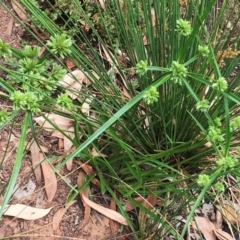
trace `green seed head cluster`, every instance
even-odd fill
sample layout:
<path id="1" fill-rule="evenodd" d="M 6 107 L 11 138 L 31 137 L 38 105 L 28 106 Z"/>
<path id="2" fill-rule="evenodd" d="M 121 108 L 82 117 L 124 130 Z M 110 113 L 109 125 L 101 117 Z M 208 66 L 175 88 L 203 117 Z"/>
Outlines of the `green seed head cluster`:
<path id="1" fill-rule="evenodd" d="M 210 181 L 210 179 L 208 175 L 204 174 L 201 174 L 198 176 L 197 183 L 200 187 L 203 187 L 207 185 Z"/>
<path id="2" fill-rule="evenodd" d="M 37 97 L 36 96 L 33 92 L 26 92 L 24 93 L 20 91 L 14 91 L 11 95 L 9 99 L 13 101 L 13 105 L 14 109 L 18 110 L 20 109 L 25 110 L 29 110 L 33 112 L 37 112 L 40 111 Z"/>
<path id="3" fill-rule="evenodd" d="M 0 125 L 2 125 L 8 118 L 8 114 L 7 110 L 1 110 L 0 113 Z"/>
<path id="4" fill-rule="evenodd" d="M 158 101 L 159 95 L 159 93 L 156 88 L 157 87 L 151 86 L 149 90 L 146 91 L 143 97 L 144 101 L 149 105 L 153 104 L 153 103 Z"/>
<path id="5" fill-rule="evenodd" d="M 29 73 L 42 73 L 44 70 L 44 66 L 40 63 L 38 59 L 24 58 L 20 60 L 19 61 L 19 70 L 20 72 L 28 74 Z"/>
<path id="6" fill-rule="evenodd" d="M 223 77 L 221 77 L 215 81 L 212 85 L 212 87 L 219 90 L 220 91 L 224 91 L 228 88 L 228 84 L 225 78 Z"/>
<path id="7" fill-rule="evenodd" d="M 214 121 L 214 122 L 218 128 L 219 127 L 222 125 L 220 118 L 215 118 Z"/>
<path id="8" fill-rule="evenodd" d="M 73 104 L 72 100 L 73 99 L 69 98 L 68 94 L 65 93 L 65 94 L 62 93 L 58 96 L 57 103 L 61 108 L 66 109 L 71 109 L 71 108 Z"/>
<path id="9" fill-rule="evenodd" d="M 222 135 L 221 134 L 221 129 L 217 127 L 213 126 L 209 126 L 208 134 L 207 137 L 208 141 L 215 142 L 220 142 L 224 141 L 224 139 Z"/>
<path id="10" fill-rule="evenodd" d="M 185 36 L 187 36 L 191 34 L 192 30 L 191 26 L 189 22 L 190 21 L 182 20 L 184 19 L 181 19 L 177 20 L 177 28 L 176 30 L 181 34 Z"/>
<path id="11" fill-rule="evenodd" d="M 11 56 L 12 52 L 10 48 L 9 44 L 8 44 L 4 42 L 0 39 L 0 57 L 4 57 L 5 58 L 9 56 Z"/>
<path id="12" fill-rule="evenodd" d="M 178 84 L 182 85 L 182 81 L 183 77 L 186 77 L 187 71 L 186 67 L 182 64 L 178 63 L 177 61 L 173 61 L 172 65 L 170 69 L 172 71 L 172 75 L 171 80 L 172 80 L 176 83 L 180 83 Z"/>
<path id="13" fill-rule="evenodd" d="M 226 191 L 225 190 L 224 184 L 222 182 L 218 182 L 216 183 L 215 183 L 213 187 L 214 187 L 215 191 L 219 193 L 222 192 Z"/>
<path id="14" fill-rule="evenodd" d="M 205 112 L 203 111 L 207 111 L 209 109 L 210 105 L 208 100 L 205 99 L 200 101 L 196 104 L 196 109 Z"/>
<path id="15" fill-rule="evenodd" d="M 40 47 L 36 46 L 30 47 L 32 46 L 26 45 L 21 51 L 21 52 L 24 56 L 24 57 L 33 59 L 38 57 L 38 55 L 40 51 Z"/>
<path id="16" fill-rule="evenodd" d="M 136 73 L 140 75 L 144 75 L 147 71 L 148 64 L 146 59 L 144 62 L 142 59 L 138 64 L 137 62 L 136 69 Z"/>
<path id="17" fill-rule="evenodd" d="M 47 43 L 48 46 L 51 47 L 51 51 L 55 54 L 61 55 L 59 56 L 62 58 L 63 58 L 67 55 L 71 53 L 71 50 L 69 49 L 73 43 L 71 39 L 67 38 L 67 35 L 65 34 L 57 34 L 53 37 L 52 35 L 50 38 Z"/>
<path id="18" fill-rule="evenodd" d="M 224 169 L 231 168 L 233 168 L 238 162 L 238 160 L 237 159 L 230 156 L 226 157 L 222 157 L 217 160 L 217 162 L 216 162 L 219 167 L 224 167 Z"/>
<path id="19" fill-rule="evenodd" d="M 235 130 L 236 129 L 240 128 L 240 116 L 236 117 L 235 117 L 231 123 L 230 126 L 231 131 Z"/>
<path id="20" fill-rule="evenodd" d="M 204 45 L 204 46 L 199 45 L 198 48 L 199 53 L 203 56 L 206 57 L 208 57 L 210 52 L 208 46 Z"/>

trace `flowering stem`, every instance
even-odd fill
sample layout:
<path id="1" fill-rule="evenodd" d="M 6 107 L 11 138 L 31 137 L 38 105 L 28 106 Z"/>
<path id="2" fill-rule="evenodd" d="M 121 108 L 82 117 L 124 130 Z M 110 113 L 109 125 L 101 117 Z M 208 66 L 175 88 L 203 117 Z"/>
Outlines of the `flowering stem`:
<path id="1" fill-rule="evenodd" d="M 184 237 L 185 233 L 194 214 L 194 212 L 197 208 L 201 202 L 205 195 L 205 194 L 210 187 L 211 187 L 213 182 L 218 178 L 220 173 L 221 173 L 223 169 L 221 167 L 214 172 L 210 178 L 210 180 L 208 184 L 204 187 L 196 200 L 194 206 L 193 206 L 191 211 L 188 216 L 187 220 L 184 226 L 183 230 L 181 234 L 181 238 L 184 239 Z"/>
<path id="2" fill-rule="evenodd" d="M 228 156 L 229 154 L 230 145 L 232 134 L 231 130 L 230 132 L 230 127 L 229 110 L 228 99 L 225 95 L 224 97 L 224 101 L 225 111 L 225 126 L 226 130 L 225 137 L 226 135 L 225 142 L 226 142 L 225 145 L 225 156 Z"/>

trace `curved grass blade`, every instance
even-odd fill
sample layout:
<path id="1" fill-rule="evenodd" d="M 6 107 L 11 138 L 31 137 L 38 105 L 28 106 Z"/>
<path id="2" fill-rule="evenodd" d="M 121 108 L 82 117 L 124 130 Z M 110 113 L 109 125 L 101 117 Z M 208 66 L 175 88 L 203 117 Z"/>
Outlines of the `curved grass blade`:
<path id="1" fill-rule="evenodd" d="M 11 178 L 10 179 L 8 183 L 8 188 L 3 200 L 0 211 L 0 218 L 1 218 L 4 212 L 5 208 L 8 203 L 10 199 L 16 182 L 21 165 L 22 160 L 24 152 L 24 145 L 26 137 L 27 129 L 28 129 L 28 125 L 30 114 L 30 112 L 27 112 L 25 115 L 22 127 L 21 135 L 17 152 L 16 158 L 12 172 Z"/>

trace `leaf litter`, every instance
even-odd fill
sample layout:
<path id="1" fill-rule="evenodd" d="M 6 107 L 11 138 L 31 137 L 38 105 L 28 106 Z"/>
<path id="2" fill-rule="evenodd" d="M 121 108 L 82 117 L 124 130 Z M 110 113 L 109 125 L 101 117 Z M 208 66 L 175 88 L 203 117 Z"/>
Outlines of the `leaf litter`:
<path id="1" fill-rule="evenodd" d="M 16 204 L 14 205 L 8 205 L 5 210 L 4 215 L 10 216 L 27 220 L 35 220 L 41 218 L 45 216 L 50 212 L 52 208 L 45 209 L 41 209 L 32 207 L 22 204 Z"/>
<path id="2" fill-rule="evenodd" d="M 84 197 L 86 199 L 88 199 L 88 193 L 86 189 L 87 188 L 83 188 L 80 192 L 80 197 L 82 201 L 84 209 L 84 216 L 83 220 L 80 225 L 79 228 L 80 229 L 84 228 L 87 224 L 89 220 L 91 211 L 91 207 L 84 201 Z M 85 180 L 85 176 L 84 172 L 80 170 L 77 181 L 77 186 L 80 187 L 84 184 Z"/>
<path id="3" fill-rule="evenodd" d="M 216 218 L 218 220 L 217 224 L 213 225 L 209 218 L 196 216 L 195 219 L 196 222 L 200 231 L 202 232 L 206 239 L 210 239 L 208 234 L 206 230 L 207 229 L 201 230 L 201 225 L 208 225 L 208 229 L 212 229 L 216 237 L 222 240 L 230 239 L 229 240 L 233 239 L 229 234 L 220 229 L 222 220 L 223 217 L 225 221 L 228 221 L 234 224 L 239 224 L 238 210 L 236 210 L 235 206 L 231 204 L 225 204 L 221 212 L 217 209 Z M 74 94 L 74 90 L 78 89 L 80 92 L 82 85 L 80 84 L 87 82 L 85 74 L 81 75 L 79 72 L 74 72 L 74 70 L 71 74 L 76 77 L 70 77 L 75 80 L 72 83 L 68 85 L 69 91 L 68 90 L 69 96 L 76 100 L 76 94 Z M 88 205 L 100 212 L 107 210 L 105 209 L 111 210 L 117 211 L 114 206 L 114 201 L 111 201 L 111 205 L 110 209 L 106 208 L 101 209 L 102 206 L 93 202 L 84 194 L 82 194 L 82 201 Z M 62 217 L 68 209 L 74 202 L 71 203 L 64 208 L 62 208 L 58 211 L 62 214 L 57 215 L 58 212 L 54 215 L 60 222 Z M 136 198 L 135 200 L 142 203 L 144 205 L 146 204 L 146 200 L 150 202 L 151 205 L 155 205 L 155 200 L 149 195 L 147 199 L 140 198 L 141 200 Z M 85 173 L 89 176 L 93 174 L 93 170 L 89 170 L 91 165 L 83 164 L 83 165 L 88 167 L 82 167 Z M 30 149 L 33 159 L 39 155 L 39 148 L 38 150 L 35 145 L 31 151 Z M 37 118 L 39 119 L 34 119 L 38 122 L 42 122 L 42 124 L 38 124 L 47 128 L 49 127 L 53 129 L 52 125 L 48 125 L 44 123 L 46 118 L 41 119 Z M 126 206 L 126 211 L 131 211 L 136 207 L 129 200 Z M 92 155 L 96 157 L 101 157 L 101 153 L 94 148 L 92 150 Z M 65 138 L 64 140 L 64 151 L 68 151 L 71 147 L 70 146 L 71 141 L 65 144 Z M 61 130 L 65 128 L 57 121 L 59 120 L 54 119 L 53 121 Z M 90 105 L 84 105 L 83 109 L 86 109 L 86 115 L 89 115 Z M 50 168 L 53 170 L 48 163 L 48 167 L 44 167 L 46 173 L 51 172 Z M 104 9 L 104 1 L 100 1 L 103 11 Z M 47 195 L 49 201 L 55 196 Z M 122 220 L 120 216 L 119 223 L 121 220 L 124 225 L 124 217 Z M 71 124 L 67 126 L 70 127 L 66 130 L 68 130 L 73 127 Z M 69 124 L 72 120 L 68 118 L 67 123 Z M 125 95 L 128 95 L 128 99 L 130 97 L 127 92 Z M 69 168 L 71 170 L 72 168 L 72 164 Z M 43 210 L 49 210 L 47 209 L 40 209 Z M 82 78 L 78 78 L 80 75 Z M 59 118 L 62 116 L 56 116 Z M 102 157 L 106 157 L 103 154 Z M 64 138 L 63 134 L 61 137 Z M 38 183 L 42 181 L 39 180 Z M 147 204 L 148 208 L 150 206 Z M 33 214 L 35 212 L 32 210 Z M 113 220 L 116 221 L 117 218 Z M 84 176 L 84 173 L 81 175 Z M 152 14 L 152 18 L 154 17 Z M 77 82 L 75 79 L 77 78 Z M 21 17 L 24 18 L 24 16 Z M 111 57 L 106 57 L 109 58 Z M 83 103 L 84 104 L 87 102 Z M 54 116 L 49 116 L 52 117 Z M 47 164 L 42 164 L 45 165 Z M 45 183 L 46 184 L 47 180 Z M 106 51 L 105 52 L 106 55 Z M 69 73 L 68 76 L 69 77 Z M 42 160 L 44 160 L 40 158 Z"/>
<path id="4" fill-rule="evenodd" d="M 46 203 L 44 199 L 46 195 L 43 189 L 38 192 L 32 192 L 35 187 L 31 187 L 26 184 L 20 189 L 22 190 L 26 187 L 26 192 L 21 194 L 22 201 L 25 201 L 27 204 L 16 205 L 12 204 L 9 207 L 4 216 L 10 215 L 13 217 L 18 217 L 22 219 L 29 219 L 28 223 L 20 222 L 19 230 L 15 229 L 12 232 L 12 234 L 20 232 L 25 230 L 30 231 L 28 230 L 34 231 L 34 227 L 39 229 L 38 233 L 42 233 L 41 239 L 55 239 L 50 236 L 54 232 L 48 231 L 49 227 L 44 227 L 45 230 L 41 231 L 42 225 L 43 227 L 45 221 L 49 222 L 52 217 L 47 215 L 53 207 L 49 208 L 49 203 Z M 30 152 L 31 156 L 32 166 L 35 170 L 34 172 L 37 185 L 38 186 L 42 185 L 42 178 L 41 167 L 37 166 L 44 159 L 43 152 L 47 153 L 49 149 L 45 147 L 40 145 L 40 150 L 38 144 L 32 140 L 25 143 L 26 150 Z M 60 129 L 64 131 L 67 129 L 67 132 L 73 125 L 72 119 L 64 118 L 62 116 L 55 114 L 45 115 Z M 48 131 L 52 132 L 56 129 L 41 116 L 34 119 L 41 127 Z M 47 177 L 47 173 L 51 172 L 51 168 L 48 163 L 43 162 L 40 166 L 43 166 L 43 170 L 45 183 L 46 186 L 52 183 L 51 177 Z M 51 205 L 55 205 L 54 194 L 47 193 L 47 198 L 48 202 L 51 201 Z M 88 78 L 84 78 L 76 81 L 79 83 L 81 82 L 87 86 L 92 85 Z M 15 144 L 15 150 L 18 146 L 19 138 L 11 134 L 11 141 Z M 90 108 L 88 99 L 84 104 L 84 109 L 87 115 Z M 35 218 L 41 221 L 36 224 L 32 221 L 30 221 L 31 217 L 28 216 L 29 214 L 34 215 Z M 9 231 L 2 230 L 2 226 L 0 226 L 2 234 L 1 237 L 7 236 L 11 235 Z M 21 12 L 20 18 L 24 19 L 26 16 L 24 11 L 19 10 L 15 9 L 20 14 Z M 74 93 L 74 89 L 71 89 L 71 87 L 81 87 L 76 83 L 68 87 L 70 92 Z M 32 194 L 32 201 L 26 200 L 26 197 L 30 194 Z M 99 239 L 104 239 L 99 234 L 98 229 L 96 235 Z M 19 174 L 19 179 L 23 179 L 27 176 Z M 69 143 L 65 143 L 64 151 L 68 148 L 67 145 Z M 21 4 L 16 1 L 11 1 L 20 6 Z M 27 162 L 24 162 L 22 168 L 25 168 Z M 30 203 L 37 207 L 29 207 Z M 18 215 L 18 211 L 22 211 L 22 215 Z M 59 134 L 60 138 L 64 139 L 63 135 Z M 38 237 L 33 237 L 32 235 L 31 239 L 38 239 Z M 95 231 L 91 230 L 90 232 L 94 234 Z M 99 182 L 96 178 L 95 184 Z M 7 34 L 11 34 L 9 29 Z M 13 199 L 13 202 L 16 202 L 16 199 Z M 60 229 L 62 235 L 62 226 Z M 49 235 L 49 238 L 43 237 Z M 41 52 L 45 51 L 44 47 Z M 46 192 L 48 192 L 47 187 L 46 188 Z M 5 175 L 1 172 L 0 174 Z M 12 20 L 11 24 L 14 22 Z M 21 209 L 17 211 L 16 209 Z M 27 21 L 27 18 L 24 20 Z M 46 209 L 45 206 L 48 206 Z M 36 198 L 36 202 L 34 202 Z M 25 209 L 23 212 L 23 208 Z M 103 233 L 106 231 L 102 231 Z M 40 212 L 41 214 L 37 213 Z"/>
<path id="5" fill-rule="evenodd" d="M 42 162 L 41 165 L 43 173 L 45 188 L 46 193 L 48 200 L 49 203 L 52 202 L 53 199 L 57 191 L 57 181 L 55 173 L 53 169 L 48 162 Z"/>

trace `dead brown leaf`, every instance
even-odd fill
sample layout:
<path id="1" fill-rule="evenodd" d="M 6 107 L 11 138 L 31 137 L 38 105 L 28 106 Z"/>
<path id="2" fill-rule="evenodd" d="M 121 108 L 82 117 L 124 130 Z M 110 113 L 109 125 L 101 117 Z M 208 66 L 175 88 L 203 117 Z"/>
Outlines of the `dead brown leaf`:
<path id="1" fill-rule="evenodd" d="M 37 141 L 33 141 L 33 142 L 30 147 L 31 157 L 32 164 L 34 172 L 35 177 L 38 185 L 40 185 L 42 181 L 42 173 L 41 171 L 40 162 L 44 159 L 43 154 L 40 153 L 40 150 L 36 142 Z"/>
<path id="2" fill-rule="evenodd" d="M 90 176 L 93 174 L 93 168 L 89 165 L 87 163 L 83 163 L 80 161 L 73 161 L 77 164 L 80 165 L 80 166 L 87 175 Z M 100 186 L 100 183 L 98 179 L 95 178 L 91 180 L 92 183 L 98 186 Z"/>
<path id="3" fill-rule="evenodd" d="M 58 147 L 60 150 L 64 149 L 64 142 L 62 138 L 59 138 L 58 141 Z"/>
<path id="4" fill-rule="evenodd" d="M 80 161 L 73 161 L 77 164 L 80 165 L 80 166 L 88 176 L 91 176 L 93 174 L 93 170 L 92 166 L 88 165 L 87 163 L 83 163 Z"/>
<path id="5" fill-rule="evenodd" d="M 73 120 L 56 114 L 48 114 L 50 115 L 46 115 L 46 117 L 60 128 L 60 129 L 65 130 L 69 129 L 72 125 L 73 127 Z M 52 131 L 56 129 L 47 121 L 46 121 L 44 117 L 37 117 L 33 119 L 37 122 L 37 123 L 48 131 Z"/>
<path id="6" fill-rule="evenodd" d="M 73 139 L 74 137 L 74 128 L 72 125 L 68 130 L 67 134 L 69 137 L 68 139 L 65 135 L 63 140 L 64 144 L 64 153 L 66 153 L 72 148 L 73 144 L 73 142 L 69 139 Z M 69 160 L 66 164 L 67 169 L 70 171 L 72 170 L 72 167 L 73 159 L 69 159 Z"/>
<path id="7" fill-rule="evenodd" d="M 125 218 L 119 213 L 110 209 L 104 207 L 100 205 L 93 202 L 87 198 L 83 195 L 82 196 L 84 202 L 92 208 L 104 215 L 110 218 L 111 219 L 116 221 L 124 225 L 128 226 L 128 224 Z"/>
<path id="8" fill-rule="evenodd" d="M 131 211 L 134 209 L 135 209 L 135 207 L 131 201 L 127 201 L 124 206 L 126 211 L 126 212 Z M 134 200 L 140 203 L 141 203 L 145 200 L 144 199 L 143 197 L 138 197 L 134 198 Z"/>
<path id="9" fill-rule="evenodd" d="M 13 16 L 11 16 L 8 23 L 6 33 L 7 36 L 11 36 L 12 32 L 12 31 L 14 20 Z"/>
<path id="10" fill-rule="evenodd" d="M 87 86 L 91 85 L 92 83 L 89 79 L 88 75 L 87 74 L 86 78 L 82 79 L 82 82 Z M 99 79 L 99 75 L 98 77 L 97 74 L 95 72 L 91 71 L 94 76 L 98 79 Z"/>
<path id="11" fill-rule="evenodd" d="M 80 193 L 80 197 L 81 199 L 85 210 L 84 211 L 84 218 L 79 227 L 81 229 L 85 227 L 89 220 L 91 211 L 91 207 L 87 204 L 86 203 L 84 200 L 84 198 L 88 199 L 88 193 L 85 187 L 84 189 L 82 189 Z M 77 181 L 77 186 L 80 187 L 84 184 L 85 180 L 85 175 L 83 171 L 81 170 L 80 170 Z"/>
<path id="12" fill-rule="evenodd" d="M 111 231 L 114 236 L 117 234 L 120 228 L 120 224 L 117 222 L 111 219 L 110 218 L 110 223 L 109 221 Z M 116 204 L 114 200 L 115 199 L 111 199 L 109 208 L 112 210 L 116 211 Z"/>
<path id="13" fill-rule="evenodd" d="M 90 115 L 90 110 L 91 106 L 90 105 L 92 101 L 95 96 L 94 94 L 93 97 L 90 97 L 86 99 L 82 105 L 81 109 L 84 114 L 88 116 Z"/>
<path id="14" fill-rule="evenodd" d="M 68 69 L 71 69 L 75 67 L 75 65 L 71 60 L 67 59 L 65 62 L 66 65 Z"/>
<path id="15" fill-rule="evenodd" d="M 20 140 L 17 136 L 16 138 L 13 134 L 11 134 L 10 139 L 11 143 L 12 141 L 16 148 L 17 146 L 18 148 L 19 140 Z M 28 150 L 33 142 L 33 140 L 32 140 L 28 142 L 25 142 L 24 145 L 27 150 Z M 48 152 L 48 148 L 44 147 L 45 146 L 40 145 L 41 149 L 42 152 L 46 153 Z"/>
<path id="16" fill-rule="evenodd" d="M 38 57 L 41 57 L 46 50 L 46 48 L 45 47 L 41 47 L 39 53 L 38 52 Z"/>
<path id="17" fill-rule="evenodd" d="M 53 199 L 57 190 L 57 181 L 54 170 L 52 168 L 49 163 L 45 162 L 42 162 L 41 165 L 44 178 L 45 188 L 46 194 L 47 196 L 49 204 Z"/>
<path id="18" fill-rule="evenodd" d="M 51 210 L 52 208 L 45 209 L 41 209 L 32 207 L 22 204 L 18 204 L 14 205 L 7 205 L 4 215 L 15 217 L 27 220 L 33 220 L 41 218 L 48 214 Z"/>
<path id="19" fill-rule="evenodd" d="M 100 187 L 100 183 L 98 179 L 95 178 L 91 180 L 91 184 L 92 183 L 95 185 Z"/>
<path id="20" fill-rule="evenodd" d="M 53 217 L 53 221 L 52 219 L 53 225 L 53 231 L 57 231 L 59 229 L 59 225 L 64 215 L 70 206 L 71 207 L 76 201 L 77 200 L 70 202 L 72 203 L 67 204 L 62 208 L 57 211 Z"/>
<path id="21" fill-rule="evenodd" d="M 26 23 L 27 22 L 29 21 L 26 15 L 23 5 L 16 0 L 11 0 L 11 3 L 14 10 L 22 21 Z"/>
<path id="22" fill-rule="evenodd" d="M 215 234 L 219 240 L 235 240 L 231 235 L 221 229 L 215 229 L 217 230 L 213 230 Z"/>
<path id="23" fill-rule="evenodd" d="M 148 209 L 152 209 L 156 204 L 157 198 L 155 195 L 151 194 L 152 195 L 148 195 L 146 200 L 145 200 L 143 205 Z"/>
<path id="24" fill-rule="evenodd" d="M 215 229 L 221 229 L 222 227 L 223 218 L 221 213 L 218 208 L 216 211 L 216 221 L 214 223 L 215 227 L 217 228 Z"/>
<path id="25" fill-rule="evenodd" d="M 96 150 L 97 149 L 93 147 L 91 150 L 91 155 L 94 157 L 107 157 L 107 155 L 105 155 Z"/>
<path id="26" fill-rule="evenodd" d="M 78 69 L 73 71 L 72 72 L 65 75 L 62 81 L 59 82 L 60 84 L 66 88 L 66 92 L 72 99 L 76 99 L 78 96 L 78 92 L 80 92 L 82 88 L 82 82 L 86 77 L 85 73 Z"/>
<path id="27" fill-rule="evenodd" d="M 208 218 L 204 217 L 197 216 L 195 217 L 194 217 L 196 225 L 196 229 L 202 231 L 200 232 L 204 235 L 205 239 L 210 240 L 216 240 L 216 237 L 214 233 L 214 230 L 216 230 L 214 225 Z"/>
<path id="28" fill-rule="evenodd" d="M 100 5 L 103 10 L 105 10 L 105 5 L 104 0 L 99 0 Z"/>
<path id="29" fill-rule="evenodd" d="M 62 138 L 63 140 L 64 136 L 61 132 L 57 131 L 53 131 L 51 135 L 53 137 Z"/>
<path id="30" fill-rule="evenodd" d="M 222 212 L 223 218 L 226 222 L 229 222 L 233 224 L 237 224 L 239 220 L 238 217 L 236 210 L 231 206 L 228 204 L 224 204 L 222 208 Z"/>

